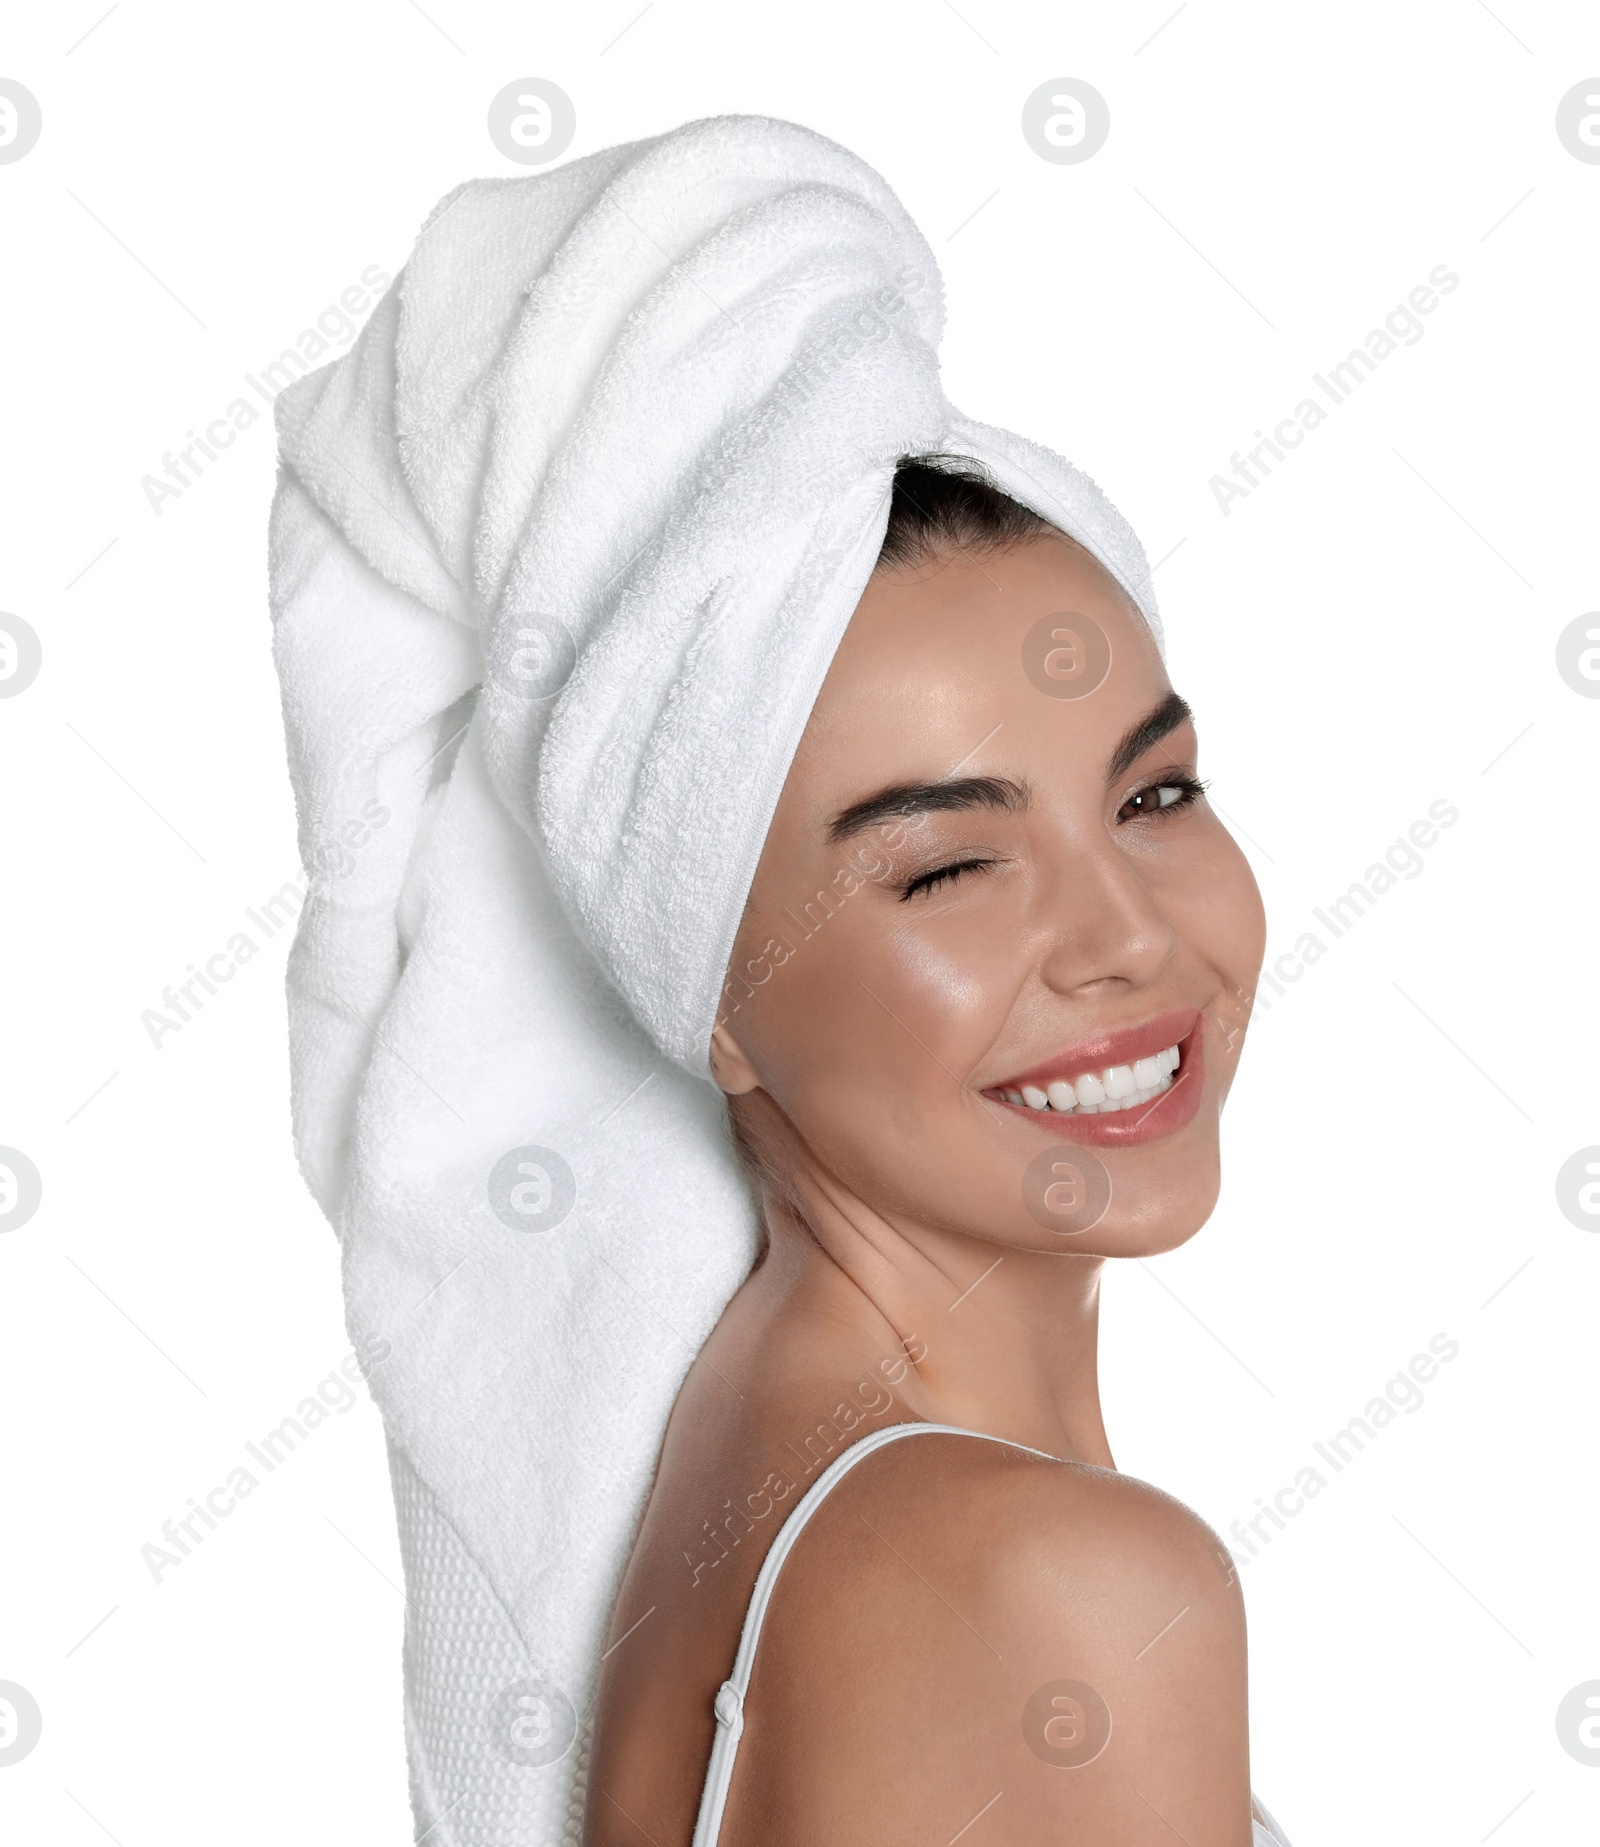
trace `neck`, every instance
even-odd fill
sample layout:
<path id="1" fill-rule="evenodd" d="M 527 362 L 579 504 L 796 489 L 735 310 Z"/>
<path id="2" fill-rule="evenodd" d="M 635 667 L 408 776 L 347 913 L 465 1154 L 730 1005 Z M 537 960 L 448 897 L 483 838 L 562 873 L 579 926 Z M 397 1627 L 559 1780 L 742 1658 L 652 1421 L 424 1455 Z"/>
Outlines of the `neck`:
<path id="1" fill-rule="evenodd" d="M 832 1378 L 877 1367 L 884 1356 L 909 1356 L 909 1363 L 886 1374 L 906 1409 L 917 1418 L 984 1431 L 1069 1459 L 1114 1468 L 1100 1412 L 1097 1368 L 1099 1257 L 1007 1250 L 933 1227 L 890 1220 L 835 1187 L 807 1187 L 804 1215 L 769 1199 L 764 1213 L 770 1242 L 767 1256 L 745 1287 L 768 1353 L 774 1340 L 784 1348 L 783 1372 Z"/>

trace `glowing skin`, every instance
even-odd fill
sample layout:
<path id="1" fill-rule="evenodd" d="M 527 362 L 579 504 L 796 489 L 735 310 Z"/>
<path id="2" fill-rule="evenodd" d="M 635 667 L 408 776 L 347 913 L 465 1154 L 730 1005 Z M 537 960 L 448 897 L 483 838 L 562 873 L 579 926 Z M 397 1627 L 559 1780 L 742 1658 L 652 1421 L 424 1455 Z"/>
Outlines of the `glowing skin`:
<path id="1" fill-rule="evenodd" d="M 1107 784 L 1104 770 L 1122 737 L 1172 692 L 1148 632 L 1084 553 L 1047 539 L 1011 552 L 872 582 L 846 634 L 782 793 L 734 951 L 735 966 L 781 936 L 796 949 L 713 1038 L 714 1070 L 753 1128 L 792 1166 L 814 1225 L 834 1222 L 836 1184 L 960 1286 L 1004 1248 L 1061 1251 L 1061 1241 L 1028 1214 L 1019 1179 L 1041 1147 L 1037 1127 L 982 1096 L 1064 1048 L 1180 1010 L 1199 1010 L 1206 1073 L 1198 1107 L 1179 1131 L 1134 1150 L 1104 1149 L 1114 1193 L 1105 1219 L 1072 1248 L 1077 1254 L 1144 1255 L 1184 1242 L 1212 1211 L 1218 1187 L 1218 1117 L 1242 1044 L 1240 992 L 1252 992 L 1265 941 L 1258 895 L 1245 859 L 1204 801 L 1120 818 L 1129 797 L 1166 777 L 1195 777 L 1197 741 L 1185 722 Z M 889 785 L 952 774 L 1010 780 L 1034 792 L 1026 814 L 981 809 L 923 816 L 896 850 L 870 836 L 887 876 L 866 883 L 802 942 L 791 915 L 849 863 L 850 844 L 829 841 L 832 817 Z M 1044 696 L 1021 672 L 1022 641 L 1035 619 L 1053 609 L 1084 610 L 1112 637 L 1113 668 L 1098 691 L 1079 701 Z M 977 859 L 987 864 L 902 899 L 900 887 L 921 874 Z"/>
<path id="2" fill-rule="evenodd" d="M 609 1635 L 589 1811 L 589 1842 L 688 1843 L 710 1740 L 709 1699 L 728 1668 L 759 1559 L 808 1478 L 806 1433 L 827 1445 L 909 1417 L 991 1432 L 1061 1457 L 1065 1468 L 963 1438 L 924 1436 L 877 1454 L 828 1500 L 786 1567 L 761 1647 L 723 1844 L 950 1838 L 1001 1787 L 1008 1843 L 1071 1837 L 1085 1847 L 1184 1838 L 1194 1847 L 1249 1847 L 1243 1624 L 1236 1578 L 1209 1529 L 1165 1495 L 1114 1472 L 1095 1377 L 1100 1261 L 1171 1250 L 1202 1226 L 1218 1197 L 1218 1117 L 1235 1070 L 1265 940 L 1259 896 L 1245 861 L 1195 785 L 1197 744 L 1142 621 L 1087 553 L 1046 536 L 1001 552 L 963 553 L 873 578 L 839 648 L 782 791 L 738 935 L 712 1069 L 772 1176 L 762 1203 L 769 1247 L 689 1370 Z M 1112 1708 L 1112 1741 L 1094 1765 L 1065 1774 L 1025 1748 L 1019 1715 L 1043 1683 L 1087 1679 Z M 1111 671 L 1086 698 L 1051 698 L 1023 672 L 1023 641 L 1043 615 L 1087 614 L 1111 639 Z M 1111 1177 L 1110 1205 L 1090 1229 L 1062 1234 L 1030 1212 L 1025 1175 L 1048 1149 L 1091 1153 Z M 892 818 L 843 838 L 839 819 L 893 787 L 985 778 L 989 802 Z M 1071 1081 L 1070 1108 L 1043 1111 L 1015 1098 Z M 1101 1114 L 1101 1098 L 1150 1090 L 1137 1108 Z"/>

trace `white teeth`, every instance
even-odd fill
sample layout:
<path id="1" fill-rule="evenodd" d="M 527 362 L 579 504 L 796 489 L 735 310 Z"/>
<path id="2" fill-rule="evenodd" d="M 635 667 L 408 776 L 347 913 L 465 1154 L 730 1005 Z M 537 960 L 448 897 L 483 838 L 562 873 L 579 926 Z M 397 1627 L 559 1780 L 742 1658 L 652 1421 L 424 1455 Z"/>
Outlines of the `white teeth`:
<path id="1" fill-rule="evenodd" d="M 1139 1089 L 1119 1099 L 1108 1098 L 1099 1108 L 1099 1113 L 1113 1113 L 1138 1107 L 1148 1103 L 1171 1087 L 1171 1079 L 1163 1074 L 1157 1084 L 1147 1089 Z"/>
<path id="2" fill-rule="evenodd" d="M 1044 1088 L 1031 1084 L 1004 1088 L 999 1092 L 1008 1102 L 1038 1111 L 1089 1114 L 1113 1113 L 1147 1104 L 1172 1087 L 1173 1075 L 1181 1061 L 1177 1045 L 1132 1063 L 1080 1074 L 1074 1079 L 1055 1079 Z"/>

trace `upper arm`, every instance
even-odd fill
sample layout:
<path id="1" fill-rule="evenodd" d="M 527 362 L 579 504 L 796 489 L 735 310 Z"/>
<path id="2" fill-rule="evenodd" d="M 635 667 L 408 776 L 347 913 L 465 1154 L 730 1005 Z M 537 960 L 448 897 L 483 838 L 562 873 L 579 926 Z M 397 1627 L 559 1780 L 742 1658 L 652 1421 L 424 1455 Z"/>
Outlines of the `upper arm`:
<path id="1" fill-rule="evenodd" d="M 879 1477 L 871 1494 L 836 1490 L 827 1533 L 797 1547 L 785 1570 L 756 1665 L 744 1800 L 767 1815 L 762 1841 L 950 1839 L 973 1822 L 972 1842 L 1071 1840 L 1079 1847 L 1250 1846 L 1245 1627 L 1237 1575 L 1214 1533 L 1170 1496 L 1109 1471 L 968 1452 L 919 1484 Z"/>
<path id="2" fill-rule="evenodd" d="M 984 1603 L 1009 1641 L 996 1686 L 1013 1710 L 1028 1762 L 1018 1758 L 1018 1786 L 1039 1814 L 1083 1843 L 1187 1840 L 1194 1847 L 1248 1847 L 1250 1836 L 1245 1620 L 1236 1569 L 1213 1532 L 1186 1507 L 1144 1484 L 1098 1471 L 1078 1477 L 1072 1470 L 1018 1484 L 1018 1528 L 1006 1562 L 989 1572 Z"/>

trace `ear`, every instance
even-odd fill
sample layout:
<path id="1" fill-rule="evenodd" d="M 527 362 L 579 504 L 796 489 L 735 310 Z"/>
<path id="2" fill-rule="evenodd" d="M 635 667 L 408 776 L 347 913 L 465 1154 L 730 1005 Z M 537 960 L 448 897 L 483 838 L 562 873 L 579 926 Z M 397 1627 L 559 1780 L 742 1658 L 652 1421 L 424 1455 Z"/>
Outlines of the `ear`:
<path id="1" fill-rule="evenodd" d="M 709 1059 L 713 1075 L 720 1088 L 728 1095 L 742 1095 L 758 1087 L 759 1080 L 751 1062 L 726 1025 L 720 1022 L 713 1030 L 709 1048 Z"/>

